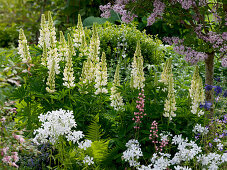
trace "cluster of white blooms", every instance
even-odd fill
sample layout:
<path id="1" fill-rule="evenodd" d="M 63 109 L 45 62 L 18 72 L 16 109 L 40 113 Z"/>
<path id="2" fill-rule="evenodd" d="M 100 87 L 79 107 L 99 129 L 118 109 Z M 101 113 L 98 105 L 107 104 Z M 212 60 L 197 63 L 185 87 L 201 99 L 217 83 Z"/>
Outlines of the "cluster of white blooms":
<path id="1" fill-rule="evenodd" d="M 178 165 L 173 167 L 175 168 L 173 169 L 178 170 L 193 170 L 187 166 L 180 166 Z"/>
<path id="2" fill-rule="evenodd" d="M 76 123 L 74 119 L 73 112 L 68 110 L 68 111 L 60 109 L 60 110 L 49 112 L 45 113 L 47 114 L 42 114 L 38 117 L 39 119 L 42 123 L 41 127 L 34 131 L 35 137 L 32 141 L 37 144 L 51 142 L 49 143 L 55 144 L 60 136 L 65 136 L 68 140 L 73 142 L 73 143 L 77 142 L 82 138 L 84 137 L 82 131 L 72 131 L 71 129 L 77 127 Z"/>
<path id="3" fill-rule="evenodd" d="M 165 99 L 164 110 L 165 111 L 163 115 L 165 117 L 169 117 L 169 120 L 172 120 L 172 117 L 174 117 L 177 115 L 173 112 L 175 112 L 177 108 L 176 109 L 176 104 L 174 90 L 174 85 L 173 76 L 171 73 L 169 76 L 168 84 L 169 82 L 168 87 L 168 95 L 166 101 Z"/>
<path id="4" fill-rule="evenodd" d="M 196 66 L 191 83 L 191 88 L 189 90 L 190 96 L 192 100 L 192 105 L 191 109 L 192 108 L 191 112 L 194 114 L 197 114 L 199 116 L 203 115 L 204 113 L 201 109 L 199 112 L 199 106 L 201 102 L 203 104 L 205 100 L 205 97 L 203 87 L 202 79 L 199 75 L 199 71 L 198 66 Z"/>
<path id="5" fill-rule="evenodd" d="M 64 32 L 60 31 L 60 40 L 58 48 L 59 57 L 60 57 L 63 62 L 65 60 L 65 56 L 66 58 L 69 54 L 68 53 L 68 46 L 63 33 Z"/>
<path id="6" fill-rule="evenodd" d="M 89 52 L 89 56 L 94 64 L 98 63 L 99 61 L 99 54 L 100 46 L 100 42 L 96 26 L 94 23 L 93 28 L 93 32 L 90 42 Z"/>
<path id="7" fill-rule="evenodd" d="M 142 156 L 143 156 L 140 146 L 139 142 L 137 140 L 133 139 L 129 140 L 126 144 L 127 150 L 123 152 L 123 156 L 122 157 L 124 160 L 129 162 L 130 166 L 135 167 L 139 166 L 141 164 L 138 161 L 138 159 Z"/>
<path id="8" fill-rule="evenodd" d="M 79 148 L 85 150 L 90 147 L 91 147 L 92 141 L 91 140 L 87 140 L 86 138 L 86 140 L 79 142 L 78 145 Z"/>
<path id="9" fill-rule="evenodd" d="M 151 162 L 148 166 L 142 165 L 140 167 L 140 162 L 136 161 L 136 164 L 130 164 L 130 166 L 133 166 L 137 168 L 135 169 L 142 170 L 165 170 L 169 168 L 170 166 L 174 166 L 174 169 L 179 170 L 191 170 L 194 166 L 195 165 L 201 167 L 201 169 L 216 170 L 217 170 L 220 165 L 227 162 L 227 153 L 219 154 L 215 153 L 203 154 L 202 153 L 201 147 L 200 147 L 193 141 L 188 142 L 188 138 L 184 139 L 183 140 L 182 135 L 175 135 L 172 139 L 172 144 L 177 145 L 178 152 L 175 153 L 171 159 L 171 154 L 165 153 L 154 153 L 150 160 Z M 131 143 L 135 144 L 136 145 L 138 146 L 134 146 L 132 147 L 137 148 L 139 147 L 139 143 L 138 141 L 134 141 L 129 144 L 130 147 Z M 132 158 L 130 157 L 135 157 L 133 153 L 127 155 L 130 155 L 126 157 L 128 161 Z M 192 167 L 188 166 L 182 166 L 186 164 L 185 163 L 188 165 L 189 161 L 191 163 Z M 142 156 L 143 155 L 141 151 L 140 156 Z M 138 155 L 137 160 L 139 157 Z"/>
<path id="10" fill-rule="evenodd" d="M 29 50 L 29 46 L 27 44 L 27 40 L 25 34 L 24 36 L 24 32 L 23 29 L 20 29 L 19 33 L 18 48 L 18 54 L 20 54 L 20 58 L 21 58 L 23 62 L 27 62 L 27 61 L 31 60 L 31 58 Z"/>
<path id="11" fill-rule="evenodd" d="M 113 87 L 111 87 L 111 97 L 110 95 L 111 104 L 110 104 L 113 108 L 114 106 L 114 109 L 118 111 L 122 110 L 123 112 L 124 108 L 123 105 L 124 107 L 124 105 L 122 96 L 121 96 L 120 92 L 117 92 L 117 86 L 120 86 L 120 82 L 119 69 L 120 71 L 119 63 L 116 68 L 115 74 L 114 77 Z"/>
<path id="12" fill-rule="evenodd" d="M 68 88 L 74 87 L 75 85 L 74 80 L 75 80 L 73 67 L 72 60 L 73 49 L 72 42 L 70 35 L 68 33 L 68 47 L 69 45 L 68 51 L 68 55 L 66 57 L 66 63 L 65 68 L 63 73 L 64 77 L 63 79 L 64 81 L 63 85 L 67 87 Z"/>
<path id="13" fill-rule="evenodd" d="M 130 84 L 131 88 L 142 89 L 143 89 L 145 85 L 144 84 L 145 79 L 143 69 L 143 58 L 141 54 L 140 42 L 138 40 L 136 50 L 134 54 L 132 65 L 131 75 L 131 79 Z"/>
<path id="14" fill-rule="evenodd" d="M 104 51 L 102 54 L 101 60 L 102 61 L 96 64 L 95 75 L 95 83 L 94 87 L 96 88 L 95 94 L 97 95 L 101 93 L 108 93 L 108 91 L 106 87 L 107 85 L 107 66 L 106 59 Z"/>
<path id="15" fill-rule="evenodd" d="M 209 170 L 216 170 L 220 169 L 217 167 L 222 164 L 227 162 L 227 153 L 223 153 L 223 155 L 222 155 L 215 153 L 210 153 L 207 155 L 201 155 L 197 156 L 197 158 L 198 162 L 202 164 L 203 167 L 208 169 Z"/>
<path id="16" fill-rule="evenodd" d="M 203 135 L 209 134 L 208 133 L 209 131 L 207 127 L 202 127 L 201 124 L 196 124 L 192 131 L 196 134 L 199 133 Z"/>
<path id="17" fill-rule="evenodd" d="M 93 159 L 94 158 L 87 155 L 84 157 L 83 163 L 86 165 L 89 165 L 94 164 Z"/>

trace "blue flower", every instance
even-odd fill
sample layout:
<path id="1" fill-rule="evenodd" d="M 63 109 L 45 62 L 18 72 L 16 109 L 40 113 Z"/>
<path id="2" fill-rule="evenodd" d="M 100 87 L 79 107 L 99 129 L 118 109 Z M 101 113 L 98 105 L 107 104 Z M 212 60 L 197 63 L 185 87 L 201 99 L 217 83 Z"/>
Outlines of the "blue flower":
<path id="1" fill-rule="evenodd" d="M 214 86 L 214 90 L 216 93 L 217 96 L 219 94 L 222 93 L 222 88 L 219 86 Z"/>
<path id="2" fill-rule="evenodd" d="M 200 104 L 200 108 L 203 108 L 209 110 L 211 108 L 212 104 L 211 102 L 205 101 L 205 105 Z"/>
<path id="3" fill-rule="evenodd" d="M 219 82 L 221 82 L 221 81 L 220 77 L 217 77 L 213 79 L 216 81 Z"/>
<path id="4" fill-rule="evenodd" d="M 226 98 L 227 96 L 227 90 L 225 90 L 223 96 L 224 97 Z"/>
<path id="5" fill-rule="evenodd" d="M 212 90 L 213 86 L 211 85 L 206 84 L 205 86 L 205 90 L 208 91 Z"/>

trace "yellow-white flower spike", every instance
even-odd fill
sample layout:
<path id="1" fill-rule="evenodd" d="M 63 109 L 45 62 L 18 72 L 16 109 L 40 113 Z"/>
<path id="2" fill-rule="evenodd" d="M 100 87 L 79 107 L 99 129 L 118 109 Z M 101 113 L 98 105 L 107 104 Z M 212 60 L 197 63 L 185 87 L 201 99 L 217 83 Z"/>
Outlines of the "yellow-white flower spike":
<path id="1" fill-rule="evenodd" d="M 41 64 L 45 66 L 47 66 L 47 57 L 48 59 L 47 50 L 46 43 L 44 42 L 43 48 L 43 52 L 41 60 Z"/>
<path id="2" fill-rule="evenodd" d="M 171 69 L 172 65 L 172 61 L 170 57 L 169 60 L 168 58 L 164 66 L 163 72 L 161 74 L 161 78 L 160 82 L 162 82 L 166 85 L 168 85 L 168 81 L 170 81 L 168 79 L 170 74 L 172 74 L 172 67 Z"/>
<path id="3" fill-rule="evenodd" d="M 171 119 L 172 121 L 172 117 L 174 117 L 177 115 L 173 112 L 175 112 L 177 108 L 176 109 L 176 104 L 174 90 L 174 83 L 173 76 L 174 75 L 170 74 L 168 80 L 168 95 L 166 100 L 165 101 L 164 108 L 164 112 L 163 116 L 166 117 L 168 117 L 170 121 Z"/>
<path id="4" fill-rule="evenodd" d="M 119 72 L 120 68 L 119 63 L 116 68 L 115 74 L 114 77 L 113 87 L 111 89 L 111 97 L 110 95 L 111 104 L 110 104 L 115 110 L 119 111 L 123 111 L 124 109 L 123 105 L 124 107 L 123 99 L 120 93 L 121 92 L 117 92 L 117 86 L 120 86 L 120 77 Z"/>
<path id="5" fill-rule="evenodd" d="M 48 21 L 46 21 L 45 14 L 42 14 L 41 19 L 41 24 L 40 35 L 39 39 L 38 44 L 42 49 L 44 45 L 44 41 L 46 44 L 46 48 L 50 48 L 50 31 L 48 25 Z"/>
<path id="6" fill-rule="evenodd" d="M 100 42 L 96 26 L 94 23 L 93 28 L 93 32 L 92 37 L 90 41 L 89 54 L 90 59 L 91 57 L 92 62 L 96 64 L 97 63 L 99 62 L 99 54 L 100 46 Z"/>
<path id="7" fill-rule="evenodd" d="M 31 60 L 31 58 L 29 50 L 29 46 L 27 44 L 27 40 L 25 35 L 23 29 L 20 29 L 19 33 L 18 48 L 18 54 L 20 54 L 20 58 L 21 58 L 23 62 L 27 62 Z"/>
<path id="8" fill-rule="evenodd" d="M 68 46 L 63 33 L 64 32 L 60 31 L 60 40 L 58 48 L 58 52 L 59 54 L 60 60 L 64 61 L 66 57 L 66 56 L 70 55 L 68 53 Z"/>
<path id="9" fill-rule="evenodd" d="M 141 54 L 140 42 L 138 40 L 136 50 L 134 54 L 132 65 L 131 75 L 131 79 L 130 84 L 131 88 L 139 89 L 143 89 L 145 85 L 144 84 L 145 79 L 143 69 L 143 58 Z"/>
<path id="10" fill-rule="evenodd" d="M 49 64 L 51 68 L 49 69 L 48 74 L 47 83 L 45 84 L 49 87 L 46 87 L 47 92 L 52 93 L 54 93 L 56 91 L 55 88 L 55 61 L 52 57 L 52 60 L 48 62 L 52 63 L 50 64 Z"/>
<path id="11" fill-rule="evenodd" d="M 191 112 L 194 114 L 197 114 L 199 116 L 203 115 L 204 113 L 203 111 L 199 109 L 200 103 L 203 104 L 204 104 L 205 98 L 203 87 L 202 79 L 199 74 L 199 70 L 198 66 L 196 66 L 191 83 L 191 88 L 189 90 L 190 95 L 192 103 L 191 110 L 192 108 Z"/>
<path id="12" fill-rule="evenodd" d="M 95 75 L 95 87 L 96 89 L 95 94 L 97 95 L 101 93 L 108 93 L 108 91 L 106 87 L 107 85 L 107 71 L 106 56 L 104 52 L 102 54 L 101 60 L 102 61 L 96 64 Z"/>
<path id="13" fill-rule="evenodd" d="M 83 25 L 82 23 L 80 13 L 78 16 L 78 21 L 76 29 L 74 29 L 73 34 L 73 39 L 74 45 L 77 49 L 78 48 L 81 46 L 82 42 L 82 37 L 85 36 L 84 30 L 83 29 Z"/>
<path id="14" fill-rule="evenodd" d="M 76 55 L 76 53 L 74 49 L 72 39 L 69 33 L 67 34 L 68 42 L 68 47 L 72 54 L 72 55 Z"/>

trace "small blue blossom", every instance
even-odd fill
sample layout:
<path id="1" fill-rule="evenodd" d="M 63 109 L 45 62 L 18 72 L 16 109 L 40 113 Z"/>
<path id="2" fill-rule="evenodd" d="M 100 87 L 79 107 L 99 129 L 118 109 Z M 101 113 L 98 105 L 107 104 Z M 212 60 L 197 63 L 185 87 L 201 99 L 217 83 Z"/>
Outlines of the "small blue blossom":
<path id="1" fill-rule="evenodd" d="M 219 86 L 213 86 L 214 88 L 215 93 L 216 91 L 216 95 L 220 95 L 218 94 L 222 93 L 222 88 Z"/>
<path id="2" fill-rule="evenodd" d="M 223 96 L 224 97 L 226 98 L 227 96 L 227 90 L 225 90 Z"/>
<path id="3" fill-rule="evenodd" d="M 205 101 L 205 105 L 200 104 L 200 108 L 208 109 L 209 110 L 211 108 L 212 104 L 211 102 Z"/>
<path id="4" fill-rule="evenodd" d="M 220 77 L 217 77 L 213 79 L 216 81 L 219 82 L 221 82 L 221 81 Z"/>
<path id="5" fill-rule="evenodd" d="M 208 91 L 212 90 L 213 86 L 211 85 L 206 84 L 205 86 L 205 90 Z"/>

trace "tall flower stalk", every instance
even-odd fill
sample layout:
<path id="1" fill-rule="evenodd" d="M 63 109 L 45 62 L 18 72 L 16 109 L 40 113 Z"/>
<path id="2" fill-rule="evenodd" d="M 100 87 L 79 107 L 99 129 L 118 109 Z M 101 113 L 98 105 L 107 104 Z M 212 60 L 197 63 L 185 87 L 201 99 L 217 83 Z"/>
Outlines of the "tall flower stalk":
<path id="1" fill-rule="evenodd" d="M 119 63 L 116 68 L 116 69 L 114 77 L 113 86 L 111 88 L 111 95 L 110 97 L 111 103 L 110 105 L 117 111 L 121 111 L 119 110 L 123 111 L 124 109 L 123 105 L 124 107 L 123 99 L 120 92 L 117 92 L 117 86 L 120 86 L 120 77 L 119 72 L 120 68 Z"/>
<path id="2" fill-rule="evenodd" d="M 27 44 L 27 40 L 25 35 L 23 29 L 20 29 L 19 33 L 18 48 L 18 54 L 20 54 L 20 56 L 23 62 L 26 62 L 31 60 L 31 58 L 29 50 L 29 46 Z"/>
<path id="3" fill-rule="evenodd" d="M 131 79 L 130 84 L 131 88 L 139 89 L 143 89 L 145 85 L 144 84 L 145 79 L 143 69 L 143 58 L 141 54 L 140 42 L 137 42 L 137 45 L 136 50 L 134 55 L 132 64 Z"/>
<path id="4" fill-rule="evenodd" d="M 70 48 L 68 48 L 68 54 L 66 58 L 66 63 L 63 75 L 64 75 L 64 79 L 63 77 L 64 83 L 62 84 L 68 88 L 74 87 L 75 85 L 74 81 L 75 79 L 75 78 L 73 74 L 74 73 L 73 68 L 72 58 L 73 50 L 74 49 Z M 68 35 L 68 46 L 70 47 L 70 46 L 72 47 L 72 41 L 69 33 Z"/>
<path id="5" fill-rule="evenodd" d="M 95 78 L 95 86 L 96 90 L 95 93 L 96 95 L 102 93 L 108 93 L 108 91 L 106 87 L 107 83 L 107 69 L 106 56 L 104 52 L 102 54 L 101 60 L 102 61 L 97 64 L 96 63 Z"/>
<path id="6" fill-rule="evenodd" d="M 199 74 L 199 70 L 198 66 L 196 66 L 191 83 L 191 88 L 189 90 L 190 95 L 192 102 L 191 111 L 193 114 L 197 114 L 199 116 L 203 115 L 204 113 L 201 109 L 199 112 L 199 108 L 200 104 L 204 104 L 205 98 L 203 87 L 202 79 Z"/>
<path id="7" fill-rule="evenodd" d="M 97 63 L 99 62 L 99 56 L 100 42 L 96 26 L 94 23 L 93 28 L 93 32 L 92 37 L 90 41 L 89 52 L 89 57 L 91 58 L 92 62 L 96 64 Z"/>
<path id="8" fill-rule="evenodd" d="M 82 43 L 82 38 L 86 36 L 85 35 L 82 22 L 80 14 L 78 16 L 78 21 L 76 29 L 73 30 L 74 34 L 73 32 L 73 39 L 74 45 L 76 48 L 80 48 L 80 47 Z"/>
<path id="9" fill-rule="evenodd" d="M 161 75 L 161 79 L 160 81 L 164 83 L 166 85 L 168 85 L 168 95 L 166 100 L 165 101 L 164 108 L 164 112 L 163 116 L 169 118 L 169 120 L 172 120 L 172 117 L 174 117 L 177 115 L 173 112 L 175 112 L 177 108 L 176 109 L 176 104 L 174 91 L 174 83 L 172 71 L 172 61 L 170 57 L 166 62 L 164 68 L 164 69 Z"/>

